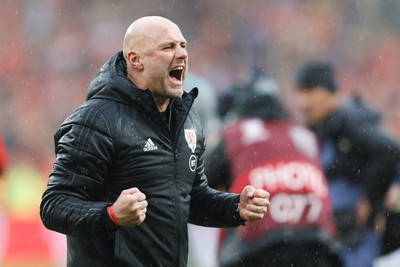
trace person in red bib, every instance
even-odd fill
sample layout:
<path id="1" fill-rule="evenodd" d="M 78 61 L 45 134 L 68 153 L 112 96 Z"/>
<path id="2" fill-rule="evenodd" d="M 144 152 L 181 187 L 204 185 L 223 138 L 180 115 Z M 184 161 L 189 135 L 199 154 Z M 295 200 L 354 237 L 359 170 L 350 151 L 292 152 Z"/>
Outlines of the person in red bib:
<path id="1" fill-rule="evenodd" d="M 274 80 L 260 74 L 249 84 L 240 87 L 232 93 L 236 95 L 229 115 L 235 114 L 236 118 L 227 123 L 222 134 L 221 141 L 211 153 L 206 163 L 206 171 L 210 186 L 221 189 L 221 187 L 231 192 L 239 192 L 246 183 L 269 191 L 271 204 L 268 214 L 261 220 L 246 227 L 225 230 L 221 236 L 221 247 L 219 253 L 220 267 L 249 266 L 281 266 L 340 266 L 340 259 L 336 256 L 334 241 L 335 229 L 327 182 L 320 164 L 316 137 L 307 129 L 293 122 L 287 115 L 279 98 L 279 90 Z"/>

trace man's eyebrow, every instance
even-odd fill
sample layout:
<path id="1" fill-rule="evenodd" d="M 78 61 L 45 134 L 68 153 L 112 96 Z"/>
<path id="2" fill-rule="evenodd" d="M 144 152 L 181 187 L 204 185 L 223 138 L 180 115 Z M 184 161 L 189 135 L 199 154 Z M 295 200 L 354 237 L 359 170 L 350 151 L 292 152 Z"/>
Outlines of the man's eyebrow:
<path id="1" fill-rule="evenodd" d="M 183 45 L 181 44 L 187 45 L 187 44 L 186 40 L 177 41 L 173 40 L 170 40 L 163 42 L 158 45 L 161 47 L 172 45 Z"/>

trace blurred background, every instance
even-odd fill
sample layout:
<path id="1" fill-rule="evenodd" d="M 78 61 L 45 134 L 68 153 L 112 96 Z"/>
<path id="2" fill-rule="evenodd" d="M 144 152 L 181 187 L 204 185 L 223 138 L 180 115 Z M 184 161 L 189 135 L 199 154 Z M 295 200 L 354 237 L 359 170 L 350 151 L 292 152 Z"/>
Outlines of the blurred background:
<path id="1" fill-rule="evenodd" d="M 160 15 L 168 17 L 179 25 L 189 44 L 190 72 L 207 80 L 217 95 L 246 78 L 255 62 L 263 67 L 279 83 L 285 102 L 297 119 L 295 106 L 292 101 L 293 81 L 297 68 L 310 59 L 328 59 L 337 65 L 341 89 L 344 95 L 360 94 L 366 103 L 384 114 L 383 121 L 385 128 L 400 140 L 400 74 L 400 0 L 350 0 L 346 1 L 316 0 L 248 0 L 244 1 L 214 0 L 193 1 L 187 0 L 152 1 L 48 0 L 33 1 L 23 0 L 0 0 L 0 132 L 8 153 L 7 169 L 0 181 L 0 266 L 65 266 L 65 237 L 46 230 L 39 220 L 39 204 L 54 158 L 53 136 L 58 127 L 68 114 L 84 101 L 87 86 L 103 63 L 121 48 L 125 30 L 133 20 L 146 15 Z"/>

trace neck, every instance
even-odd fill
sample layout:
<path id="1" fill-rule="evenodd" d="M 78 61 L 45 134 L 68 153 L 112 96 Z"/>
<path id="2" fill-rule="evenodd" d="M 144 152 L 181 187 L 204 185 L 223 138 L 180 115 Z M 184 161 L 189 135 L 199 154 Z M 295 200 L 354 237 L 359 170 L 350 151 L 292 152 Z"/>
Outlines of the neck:
<path id="1" fill-rule="evenodd" d="M 156 95 L 152 92 L 154 101 L 159 111 L 160 112 L 164 112 L 167 108 L 170 102 L 170 98 L 160 97 Z M 143 90 L 148 89 L 144 80 L 139 78 L 141 77 L 137 75 L 135 75 L 134 77 L 133 72 L 128 69 L 127 75 L 130 80 L 136 85 L 136 87 Z"/>
<path id="2" fill-rule="evenodd" d="M 170 102 L 170 100 L 168 97 L 167 99 L 163 98 L 162 99 L 158 98 L 157 97 L 153 95 L 153 98 L 157 107 L 160 113 L 161 112 L 165 112 L 167 109 Z"/>

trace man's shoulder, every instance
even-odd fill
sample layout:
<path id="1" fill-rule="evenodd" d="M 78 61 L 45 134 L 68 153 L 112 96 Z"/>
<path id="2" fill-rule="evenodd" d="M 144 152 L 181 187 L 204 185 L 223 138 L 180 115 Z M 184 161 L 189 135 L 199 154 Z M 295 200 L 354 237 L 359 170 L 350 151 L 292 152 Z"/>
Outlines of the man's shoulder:
<path id="1" fill-rule="evenodd" d="M 112 105 L 111 101 L 104 99 L 92 99 L 86 101 L 79 106 L 74 109 L 66 119 L 65 121 L 67 122 L 73 120 L 77 120 L 86 119 L 94 116 L 98 116 L 99 114 L 104 112 L 107 109 L 112 108 L 113 105 Z"/>
<path id="2" fill-rule="evenodd" d="M 378 125 L 377 121 L 373 121 L 367 118 L 367 114 L 363 113 L 362 111 L 348 105 L 344 105 L 338 109 L 325 119 L 321 126 L 325 128 L 325 130 L 333 132 L 341 132 L 350 130 L 350 131 L 359 129 L 361 127 L 369 127 L 367 128 L 375 127 Z"/>
<path id="3" fill-rule="evenodd" d="M 81 105 L 73 110 L 66 118 L 63 122 L 60 128 L 63 128 L 75 125 L 92 128 L 92 129 L 97 130 L 109 128 L 109 123 L 115 120 L 119 113 L 118 114 L 117 110 L 121 104 L 117 102 L 111 100 L 103 99 L 92 99 L 86 101 Z"/>

